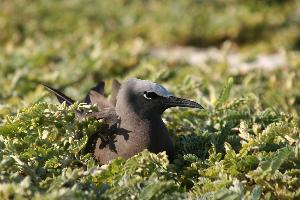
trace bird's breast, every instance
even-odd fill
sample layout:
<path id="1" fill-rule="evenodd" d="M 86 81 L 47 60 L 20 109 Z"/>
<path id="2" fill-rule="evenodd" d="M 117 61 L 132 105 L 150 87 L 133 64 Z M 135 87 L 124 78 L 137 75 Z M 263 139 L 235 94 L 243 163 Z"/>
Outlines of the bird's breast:
<path id="1" fill-rule="evenodd" d="M 169 157 L 173 157 L 174 149 L 173 143 L 163 122 L 161 119 L 154 119 L 150 120 L 146 119 L 143 120 L 131 118 L 131 120 L 125 119 L 121 120 L 120 125 L 113 135 L 110 141 L 103 145 L 103 141 L 99 138 L 96 145 L 95 153 L 95 157 L 102 163 L 106 163 L 111 160 L 117 157 L 129 158 L 133 156 L 146 149 L 154 153 L 166 151 Z"/>

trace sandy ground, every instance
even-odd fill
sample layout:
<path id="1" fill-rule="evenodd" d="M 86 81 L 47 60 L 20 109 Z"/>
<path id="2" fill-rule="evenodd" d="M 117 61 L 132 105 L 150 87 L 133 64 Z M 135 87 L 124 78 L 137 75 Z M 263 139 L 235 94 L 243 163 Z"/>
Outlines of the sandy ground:
<path id="1" fill-rule="evenodd" d="M 257 56 L 250 59 L 237 52 L 225 52 L 222 50 L 215 48 L 211 48 L 203 49 L 191 47 L 184 47 L 176 46 L 178 47 L 166 48 L 155 48 L 150 51 L 151 56 L 171 62 L 181 61 L 189 63 L 190 65 L 201 66 L 206 67 L 207 63 L 214 62 L 224 62 L 228 63 L 229 68 L 232 73 L 246 73 L 251 70 L 256 69 L 271 70 L 282 67 L 286 67 L 288 65 L 287 58 L 285 51 L 279 51 L 275 53 L 269 54 L 261 54 Z"/>

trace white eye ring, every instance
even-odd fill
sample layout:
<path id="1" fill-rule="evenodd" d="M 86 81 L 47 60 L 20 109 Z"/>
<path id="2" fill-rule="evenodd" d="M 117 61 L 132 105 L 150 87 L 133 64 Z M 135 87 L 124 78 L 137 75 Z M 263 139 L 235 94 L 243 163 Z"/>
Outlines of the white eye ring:
<path id="1" fill-rule="evenodd" d="M 144 97 L 145 98 L 149 100 L 153 99 L 152 98 L 147 96 L 148 93 L 146 92 L 145 91 L 143 95 Z"/>

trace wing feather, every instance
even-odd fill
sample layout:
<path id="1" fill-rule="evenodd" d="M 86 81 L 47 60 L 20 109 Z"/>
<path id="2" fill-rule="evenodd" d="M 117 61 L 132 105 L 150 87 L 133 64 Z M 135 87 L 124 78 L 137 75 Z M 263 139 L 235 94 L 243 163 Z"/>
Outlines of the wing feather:
<path id="1" fill-rule="evenodd" d="M 104 95 L 104 89 L 105 83 L 102 81 L 100 81 L 95 87 L 91 88 L 86 97 L 84 102 L 85 102 L 89 104 L 97 104 L 98 108 L 101 110 L 107 108 L 112 107 L 112 106 L 109 101 L 108 101 Z"/>
<path id="2" fill-rule="evenodd" d="M 55 94 L 59 102 L 62 103 L 65 101 L 68 106 L 72 105 L 75 101 L 61 92 L 51 87 L 44 84 L 42 84 L 42 85 Z"/>
<path id="3" fill-rule="evenodd" d="M 110 100 L 111 104 L 115 107 L 116 106 L 117 96 L 119 90 L 121 86 L 120 82 L 118 82 L 115 78 L 112 83 L 111 94 L 111 96 Z"/>

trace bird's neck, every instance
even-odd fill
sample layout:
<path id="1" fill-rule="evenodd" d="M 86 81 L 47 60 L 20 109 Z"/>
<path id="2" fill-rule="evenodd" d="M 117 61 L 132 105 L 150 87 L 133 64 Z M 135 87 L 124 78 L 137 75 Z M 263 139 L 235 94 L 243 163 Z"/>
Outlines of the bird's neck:
<path id="1" fill-rule="evenodd" d="M 154 113 L 143 114 L 134 112 L 134 110 L 129 108 L 120 110 L 117 110 L 117 113 L 121 119 L 121 128 L 128 130 L 128 141 L 126 141 L 126 144 L 131 145 L 137 148 L 137 152 L 141 151 L 146 148 L 152 152 L 156 153 L 164 151 L 167 151 L 168 155 L 172 157 L 174 150 L 173 144 L 165 124 L 162 119 L 160 114 Z"/>
<path id="2" fill-rule="evenodd" d="M 161 114 L 153 113 L 143 113 L 135 112 L 134 110 L 130 109 L 122 109 L 122 111 L 121 112 L 117 110 L 117 113 L 119 117 L 123 120 L 129 120 L 133 122 L 136 121 L 162 121 Z"/>
<path id="3" fill-rule="evenodd" d="M 145 112 L 139 112 L 139 110 L 137 110 L 133 109 L 130 105 L 124 105 L 121 107 L 116 106 L 116 111 L 121 120 L 123 125 L 130 129 L 135 129 L 135 130 L 140 128 L 143 127 L 146 129 L 152 129 L 151 127 L 155 125 L 155 124 L 159 126 L 164 126 L 164 124 L 160 113 L 152 112 L 147 113 Z"/>

